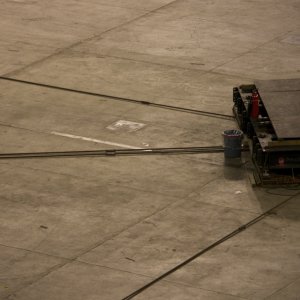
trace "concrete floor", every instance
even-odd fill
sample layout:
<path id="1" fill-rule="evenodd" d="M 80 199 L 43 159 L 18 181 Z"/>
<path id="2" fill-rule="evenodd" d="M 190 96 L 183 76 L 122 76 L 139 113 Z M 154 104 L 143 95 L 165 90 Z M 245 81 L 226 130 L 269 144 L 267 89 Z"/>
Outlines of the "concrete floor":
<path id="1" fill-rule="evenodd" d="M 203 255 L 139 295 L 134 299 L 185 299 L 236 300 L 241 299 L 300 300 L 300 197 L 295 190 L 252 188 L 249 178 L 249 164 L 239 169 L 224 165 L 223 154 L 193 155 L 14 160 L 0 162 L 0 299 L 23 300 L 64 300 L 121 299 L 166 271 L 291 195 L 296 195 L 288 204 L 250 228 Z M 227 114 L 231 114 L 233 86 L 259 79 L 300 78 L 300 0 L 146 0 L 52 0 L 2 0 L 0 15 L 0 75 L 112 95 Z M 1 152 L 12 152 L 105 149 L 123 147 L 168 147 L 221 145 L 221 131 L 237 127 L 232 121 L 161 109 L 0 80 L 0 124 Z M 106 128 L 120 120 L 142 123 L 143 127 L 135 131 L 126 126 Z M 68 137 L 63 134 L 90 138 L 94 141 Z"/>

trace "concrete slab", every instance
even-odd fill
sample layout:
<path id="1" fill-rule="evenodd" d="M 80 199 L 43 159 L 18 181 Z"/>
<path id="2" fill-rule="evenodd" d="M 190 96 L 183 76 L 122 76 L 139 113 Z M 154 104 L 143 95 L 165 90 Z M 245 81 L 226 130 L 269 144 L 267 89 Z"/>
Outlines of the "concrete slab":
<path id="1" fill-rule="evenodd" d="M 75 256 L 123 231 L 179 199 L 163 195 L 140 191 L 130 188 L 107 185 L 103 183 L 91 182 L 62 175 L 50 173 L 46 174 L 37 170 L 16 168 L 6 171 L 1 179 L 1 187 L 2 195 L 1 204 L 2 208 L 1 213 L 1 226 L 0 243 L 10 246 L 28 249 L 69 258 Z"/>
<path id="2" fill-rule="evenodd" d="M 189 0 L 185 1 L 178 1 L 167 7 L 160 10 L 161 14 L 165 12 L 175 18 L 185 17 L 192 18 L 197 17 L 201 20 L 205 20 L 216 23 L 223 23 L 226 28 L 228 24 L 233 24 L 237 25 L 241 28 L 245 29 L 245 33 L 252 30 L 257 30 L 256 34 L 260 37 L 263 35 L 267 36 L 267 32 L 270 38 L 274 34 L 280 33 L 294 29 L 299 23 L 298 13 L 299 9 L 299 2 L 296 0 L 288 0 L 284 3 L 276 0 L 256 1 L 230 0 L 226 2 L 219 0 L 212 1 L 206 0 L 200 2 L 196 0 Z M 267 28 L 267 30 L 261 30 L 261 28 Z M 239 43 L 241 41 L 237 40 L 235 42 Z M 280 19 L 282 23 L 277 21 Z"/>
<path id="3" fill-rule="evenodd" d="M 283 210 L 279 210 L 278 215 L 269 217 L 211 251 L 206 255 L 199 258 L 179 271 L 170 276 L 169 280 L 205 288 L 251 299 L 264 299 L 278 290 L 285 287 L 299 278 L 300 262 L 297 251 L 298 247 L 299 217 L 299 196 L 286 205 Z M 293 293 L 298 291 L 291 289 L 291 293 L 284 299 L 294 299 L 297 294 Z M 296 209 L 295 213 L 292 218 L 289 212 Z"/>
<path id="4" fill-rule="evenodd" d="M 167 195 L 172 195 L 176 197 L 183 197 L 190 193 L 190 192 L 220 175 L 222 171 L 219 165 L 207 164 L 204 166 L 196 164 L 193 159 L 188 159 L 182 160 L 180 156 L 149 156 L 145 157 L 122 157 L 118 159 L 110 158 L 71 158 L 63 160 L 58 159 L 44 160 L 22 160 L 10 161 L 9 165 L 13 168 L 23 167 L 35 170 L 45 171 L 51 174 L 60 174 L 86 180 L 100 181 L 104 184 L 116 184 L 135 188 L 141 190 L 156 192 Z M 157 176 L 160 172 L 164 176 Z M 185 182 L 184 186 L 181 182 Z"/>
<path id="5" fill-rule="evenodd" d="M 296 44 L 290 44 L 281 42 L 288 36 L 282 36 L 276 40 L 250 52 L 239 58 L 235 59 L 231 62 L 224 65 L 214 70 L 218 72 L 240 76 L 246 75 L 258 79 L 288 79 L 299 78 L 300 68 L 300 63 L 299 65 L 300 58 L 299 51 L 300 47 Z"/>
<path id="6" fill-rule="evenodd" d="M 101 4 L 91 0 L 80 4 L 76 1 L 70 0 L 62 2 L 60 1 L 52 1 L 50 6 L 47 1 L 10 1 L 8 0 L 3 2 L 1 21 L 0 20 L 1 27 L 6 29 L 1 35 L 1 45 L 0 50 L 1 56 L 7 59 L 0 64 L 0 74 L 14 71 L 36 62 L 61 51 L 62 49 L 99 34 L 114 27 L 127 22 L 146 13 L 148 11 L 129 8 L 113 7 Z"/>
<path id="7" fill-rule="evenodd" d="M 125 272 L 123 273 L 109 269 L 75 262 L 76 263 L 69 264 L 41 279 L 26 289 L 21 290 L 18 294 L 11 296 L 10 299 L 80 299 L 84 298 L 89 299 L 98 299 L 100 294 L 102 299 L 119 299 L 133 289 L 144 283 L 146 278 Z M 119 288 L 115 290 L 114 285 L 109 284 L 113 281 L 118 284 Z"/>
<path id="8" fill-rule="evenodd" d="M 0 82 L 3 90 L 1 97 L 3 114 L 0 118 L 0 125 L 3 124 L 1 132 L 4 140 L 11 144 L 11 149 L 7 143 L 4 151 L 15 148 L 11 151 L 37 151 L 72 150 L 85 149 L 115 148 L 114 143 L 127 145 L 135 148 L 160 147 L 215 146 L 223 144 L 221 133 L 225 130 L 236 126 L 234 121 L 221 119 L 216 123 L 211 123 L 212 118 L 182 112 L 105 99 L 105 98 L 80 95 L 74 93 L 59 91 L 9 82 Z M 113 131 L 106 128 L 119 120 L 126 120 L 146 124 L 142 129 L 135 131 Z M 72 138 L 55 136 L 53 132 L 90 138 L 100 141 L 107 141 L 107 144 L 79 141 L 75 143 Z M 203 102 L 209 111 L 213 111 L 214 103 Z M 224 104 L 224 99 L 219 105 L 223 110 Z M 6 138 L 8 129 L 11 134 Z M 108 146 L 111 141 L 111 147 Z"/>
<path id="9" fill-rule="evenodd" d="M 141 61 L 193 69 L 210 70 L 232 60 L 238 54 L 244 53 L 261 45 L 290 30 L 295 28 L 295 24 L 298 20 L 298 13 L 292 5 L 278 4 L 270 9 L 269 3 L 261 2 L 227 1 L 226 3 L 219 1 L 175 1 L 155 14 L 143 18 L 101 36 L 101 39 L 96 38 L 86 43 L 74 48 L 84 53 L 91 53 L 116 57 L 137 61 Z M 260 30 L 264 23 L 268 25 L 268 31 Z M 285 26 L 281 26 L 277 21 L 279 17 Z"/>
<path id="10" fill-rule="evenodd" d="M 287 286 L 276 292 L 272 295 L 266 298 L 268 300 L 275 300 L 286 299 L 295 300 L 299 299 L 300 290 L 299 287 L 299 281 L 300 279 L 297 279 L 297 280 Z"/>
<path id="11" fill-rule="evenodd" d="M 89 91 L 99 93 L 122 97 L 190 108 L 203 110 L 213 109 L 214 105 L 216 106 L 215 112 L 231 114 L 231 103 L 228 107 L 228 99 L 232 99 L 232 87 L 239 84 L 239 82 L 251 82 L 251 80 L 235 76 L 222 75 L 213 73 L 205 73 L 199 70 L 183 70 L 180 68 L 165 66 L 142 62 L 134 62 L 124 59 L 109 57 L 98 57 L 93 54 L 83 54 L 79 52 L 71 52 L 57 56 L 44 62 L 42 68 L 33 66 L 28 68 L 16 77 L 27 80 L 29 78 L 33 81 Z M 82 72 L 76 72 L 79 68 Z"/>
<path id="12" fill-rule="evenodd" d="M 140 300 L 153 299 L 163 300 L 164 299 L 168 299 L 183 300 L 193 299 L 202 300 L 208 299 L 217 300 L 241 300 L 244 298 L 229 295 L 212 291 L 182 285 L 178 285 L 175 283 L 165 282 L 157 285 L 155 289 L 151 289 L 147 290 L 143 293 L 137 296 L 136 299 Z"/>
<path id="13" fill-rule="evenodd" d="M 0 147 L 2 153 L 16 153 L 25 152 L 62 151 L 98 150 L 99 148 L 104 149 L 112 148 L 113 147 L 103 143 L 87 142 L 78 142 L 78 139 L 68 138 L 62 137 L 46 132 L 38 131 L 38 129 L 34 129 L 18 127 L 17 126 L 0 124 L 0 136 L 2 143 Z"/>
<path id="14" fill-rule="evenodd" d="M 224 164 L 223 154 L 204 155 L 34 160 L 0 162 L 1 211 L 0 254 L 3 273 L 0 277 L 1 297 L 5 299 L 121 299 L 176 263 L 284 199 L 294 191 L 282 189 L 278 190 L 252 189 L 247 176 L 250 166 Z M 283 3 L 277 0 L 255 1 L 234 0 L 224 1 L 169 0 L 133 1 L 120 0 L 106 1 L 87 0 L 83 3 L 73 0 L 37 1 L 5 0 L 1 12 L 0 73 L 30 80 L 96 92 L 221 113 L 231 114 L 232 87 L 259 78 L 268 79 L 298 77 L 298 59 L 299 0 L 288 0 Z M 222 131 L 236 125 L 232 122 L 74 94 L 0 81 L 0 127 L 1 151 L 81 150 L 112 147 L 108 144 L 54 135 L 53 131 L 134 146 L 196 146 L 220 144 Z M 215 249 L 141 294 L 137 299 L 273 299 L 297 299 L 299 274 L 299 202 L 297 198 L 283 209 Z M 108 131 L 107 126 L 123 119 L 147 125 L 136 132 Z"/>
<path id="15" fill-rule="evenodd" d="M 147 1 L 147 3 L 140 3 L 140 1 L 132 1 L 129 4 L 124 1 L 115 1 L 108 3 L 105 1 L 96 1 L 90 0 L 83 3 L 79 3 L 73 0 L 63 1 L 52 1 L 50 6 L 46 1 L 33 1 L 5 0 L 2 7 L 1 27 L 6 29 L 2 34 L 0 50 L 1 56 L 5 56 L 7 60 L 1 62 L 0 69 L 1 74 L 15 71 L 24 67 L 58 53 L 64 49 L 79 43 L 94 36 L 98 36 L 104 32 L 148 13 L 173 1 L 170 0 L 152 1 Z"/>
<path id="16" fill-rule="evenodd" d="M 1 264 L 0 273 L 0 298 L 4 299 L 15 291 L 21 289 L 25 286 L 29 285 L 36 280 L 62 265 L 66 263 L 66 260 L 60 258 L 32 252 L 14 248 L 2 245 L 0 245 L 0 266 Z"/>
<path id="17" fill-rule="evenodd" d="M 163 6 L 167 6 L 173 2 L 175 1 L 173 0 L 152 0 L 145 2 L 146 1 L 132 0 L 129 1 L 125 0 L 113 0 L 108 2 L 104 0 L 97 0 L 96 3 L 103 5 L 114 7 L 119 7 L 131 9 L 140 10 L 146 11 L 159 9 Z"/>
<path id="18" fill-rule="evenodd" d="M 289 191 L 282 189 L 271 190 L 253 187 L 247 179 L 245 175 L 235 179 L 230 178 L 226 178 L 226 166 L 224 166 L 224 174 L 217 178 L 198 190 L 193 191 L 189 196 L 190 199 L 204 203 L 208 203 L 224 207 L 244 210 L 249 212 L 262 213 L 284 200 L 287 195 L 293 195 L 294 191 Z M 233 172 L 239 173 L 239 169 L 235 170 L 232 166 Z"/>
<path id="19" fill-rule="evenodd" d="M 81 261 L 148 276 L 155 277 L 165 272 L 202 249 L 206 247 L 211 243 L 256 216 L 256 214 L 202 203 L 186 199 L 172 205 L 159 213 L 144 220 L 143 222 L 110 240 L 77 259 Z"/>
<path id="20" fill-rule="evenodd" d="M 66 266 L 42 279 L 29 287 L 19 292 L 16 296 L 10 297 L 10 299 L 43 299 L 47 300 L 66 299 L 99 299 L 99 294 L 103 300 L 121 299 L 126 296 L 132 291 L 148 281 L 149 278 L 136 275 L 131 273 L 119 271 L 107 268 L 75 262 Z M 164 295 L 174 295 L 174 299 L 190 299 L 189 296 L 196 297 L 192 299 L 202 299 L 223 300 L 236 300 L 241 299 L 235 297 L 213 292 L 170 283 L 163 283 L 158 286 L 154 292 L 148 292 L 144 295 L 137 297 L 137 299 L 154 299 L 166 299 L 164 298 L 156 298 L 156 296 L 160 297 Z"/>

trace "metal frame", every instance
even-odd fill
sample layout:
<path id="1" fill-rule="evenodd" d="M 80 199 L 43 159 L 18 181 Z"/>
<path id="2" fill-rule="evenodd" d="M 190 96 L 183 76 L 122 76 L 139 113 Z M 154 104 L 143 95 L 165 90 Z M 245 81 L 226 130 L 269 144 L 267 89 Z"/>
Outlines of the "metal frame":
<path id="1" fill-rule="evenodd" d="M 273 108 L 272 115 L 276 119 L 276 123 L 284 124 L 287 134 L 285 138 L 282 126 L 280 129 L 281 134 L 279 139 L 273 124 L 273 119 L 269 115 L 264 103 L 265 99 L 261 95 L 270 95 L 270 93 L 262 93 L 258 90 L 260 100 L 259 111 L 259 116 L 256 118 L 251 117 L 252 101 L 252 91 L 258 89 L 256 85 L 243 85 L 233 89 L 233 112 L 239 126 L 248 137 L 251 145 L 251 156 L 255 168 L 254 172 L 254 176 L 256 183 L 265 185 L 270 184 L 300 184 L 300 136 L 295 135 L 298 131 L 293 128 L 298 124 L 294 124 L 295 118 L 289 119 L 289 115 L 284 113 L 284 101 L 281 106 L 277 101 L 276 106 L 280 108 L 279 113 L 275 116 Z M 288 91 L 281 87 L 276 85 L 273 80 L 270 86 L 275 87 L 279 90 L 272 92 L 275 93 L 292 93 L 293 96 L 297 90 L 296 85 L 294 85 L 294 90 Z M 268 83 L 258 84 L 258 86 L 262 85 L 265 91 Z M 269 108 L 273 101 L 268 100 L 267 100 Z M 293 100 L 298 104 L 294 107 L 299 107 L 297 98 Z M 281 86 L 285 84 L 282 79 Z M 290 137 L 292 131 L 294 135 Z M 294 114 L 299 113 L 295 110 Z M 280 118 L 284 118 L 283 122 Z"/>

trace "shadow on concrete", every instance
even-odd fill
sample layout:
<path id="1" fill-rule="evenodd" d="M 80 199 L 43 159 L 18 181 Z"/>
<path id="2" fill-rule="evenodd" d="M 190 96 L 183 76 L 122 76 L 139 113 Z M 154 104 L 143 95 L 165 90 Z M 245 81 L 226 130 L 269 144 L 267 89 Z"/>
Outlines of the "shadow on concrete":
<path id="1" fill-rule="evenodd" d="M 245 171 L 243 167 L 243 163 L 241 159 L 242 158 L 232 158 L 224 157 L 224 175 L 225 179 L 233 181 L 242 180 L 245 178 Z"/>

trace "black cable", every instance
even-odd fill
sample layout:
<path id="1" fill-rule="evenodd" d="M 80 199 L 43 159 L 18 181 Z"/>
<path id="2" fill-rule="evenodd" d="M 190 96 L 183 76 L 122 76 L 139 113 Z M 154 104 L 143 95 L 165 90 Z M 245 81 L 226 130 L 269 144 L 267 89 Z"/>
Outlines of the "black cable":
<path id="1" fill-rule="evenodd" d="M 247 229 L 248 228 L 257 223 L 272 213 L 276 209 L 282 206 L 296 196 L 300 194 L 300 192 L 296 194 L 291 196 L 285 200 L 253 219 L 249 222 L 241 226 L 227 235 L 197 253 L 176 266 L 153 280 L 124 298 L 121 300 L 130 300 L 150 287 L 163 279 L 176 271 L 207 252 L 231 238 Z"/>
<path id="2" fill-rule="evenodd" d="M 228 120 L 229 119 L 233 119 L 235 118 L 231 115 L 216 113 L 193 109 L 187 108 L 168 105 L 160 104 L 152 102 L 142 100 L 138 100 L 129 98 L 115 96 L 104 94 L 91 92 L 75 89 L 52 85 L 40 83 L 24 80 L 2 76 L 0 76 L 0 80 L 4 80 L 31 85 L 47 88 L 59 90 L 69 92 L 77 93 L 91 96 L 102 97 L 112 100 L 119 101 L 124 101 L 138 104 L 151 106 L 164 109 L 175 110 L 183 112 L 195 114 L 224 119 Z"/>
<path id="3" fill-rule="evenodd" d="M 224 152 L 223 146 L 207 146 L 205 147 L 188 147 L 166 148 L 158 148 L 136 149 L 118 149 L 98 150 L 76 151 L 42 152 L 13 153 L 0 153 L 0 160 L 5 159 L 12 159 L 47 158 L 72 157 L 81 157 L 110 156 L 114 156 L 147 155 L 159 155 L 182 154 L 189 154 L 212 153 L 220 153 Z M 246 151 L 249 149 L 242 149 L 242 151 Z"/>

